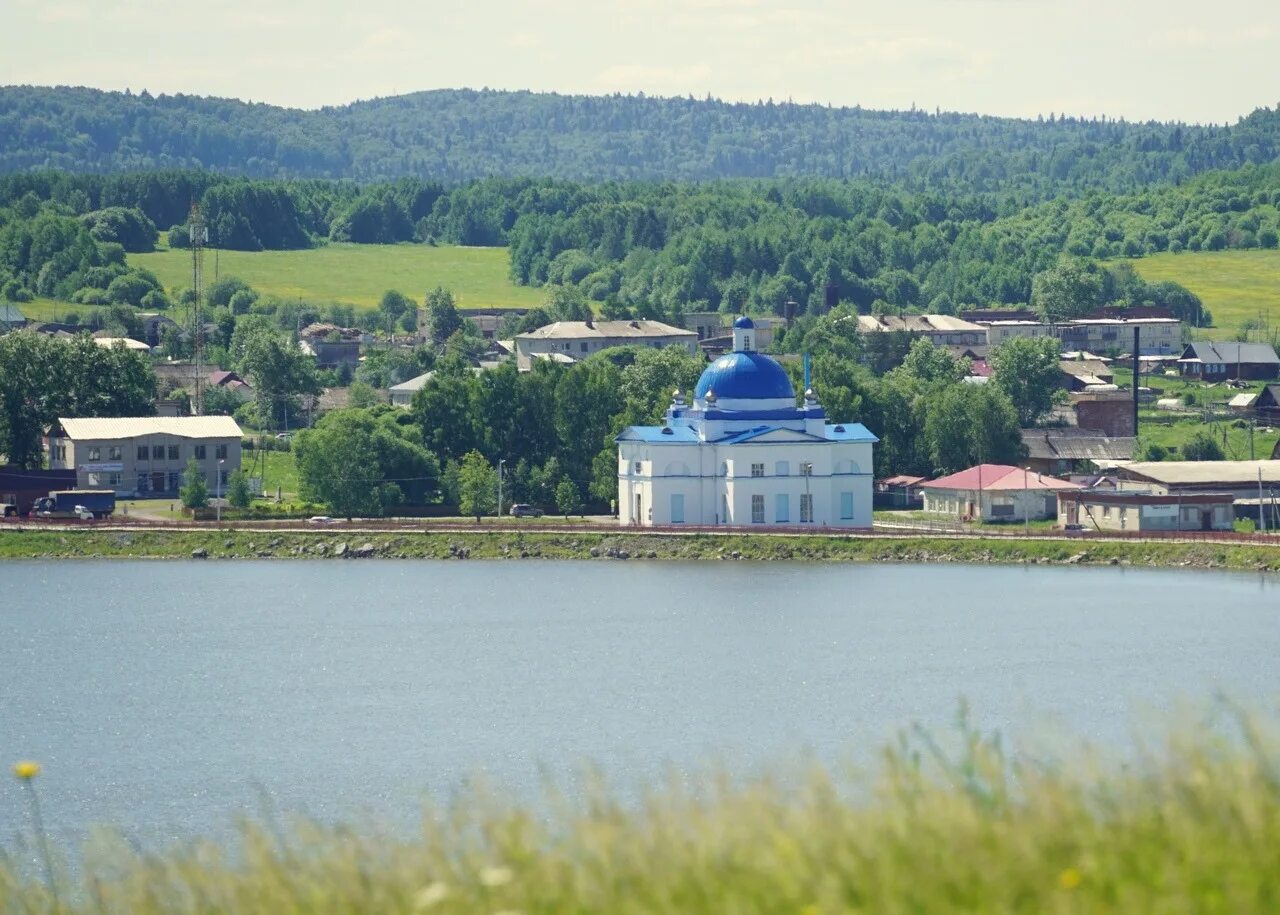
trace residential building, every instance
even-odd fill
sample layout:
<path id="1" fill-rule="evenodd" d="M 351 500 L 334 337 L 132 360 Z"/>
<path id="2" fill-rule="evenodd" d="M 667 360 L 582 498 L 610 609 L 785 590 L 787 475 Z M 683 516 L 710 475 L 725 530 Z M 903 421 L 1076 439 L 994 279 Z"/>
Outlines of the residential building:
<path id="1" fill-rule="evenodd" d="M 166 315 L 157 313 L 138 312 L 137 317 L 141 323 L 141 336 L 143 341 L 153 348 L 157 347 L 162 343 L 165 329 L 170 327 L 182 330 L 173 319 Z"/>
<path id="2" fill-rule="evenodd" d="M 302 350 L 315 358 L 317 368 L 336 368 L 343 364 L 355 367 L 359 362 L 360 347 L 365 333 L 355 328 L 345 328 L 326 323 L 314 323 L 302 329 L 299 334 L 299 344 Z"/>
<path id="3" fill-rule="evenodd" d="M 972 346 L 987 343 L 986 328 L 954 316 L 932 314 L 908 315 L 857 315 L 857 322 L 859 333 L 872 333 L 900 331 L 927 338 L 936 345 Z"/>
<path id="4" fill-rule="evenodd" d="M 1132 437 L 1110 437 L 1095 431 L 1076 427 L 1057 427 L 1038 429 L 1023 429 L 1021 435 L 1027 450 L 1027 465 L 1036 473 L 1063 477 L 1086 473 L 1095 468 L 1106 469 L 1131 460 L 1136 446 L 1136 439 Z"/>
<path id="5" fill-rule="evenodd" d="M 1171 531 L 1232 530 L 1235 515 L 1232 496 L 1228 493 L 1185 492 L 1173 495 L 1147 490 L 1108 490 L 1081 489 L 1058 492 L 1058 521 L 1063 526 L 1079 526 L 1087 530 L 1112 531 Z"/>
<path id="6" fill-rule="evenodd" d="M 254 394 L 252 386 L 245 381 L 235 372 L 218 370 L 209 374 L 206 390 L 217 388 L 231 392 L 242 403 L 252 399 Z"/>
<path id="7" fill-rule="evenodd" d="M 730 332 L 730 328 L 725 324 L 725 316 L 716 311 L 701 311 L 699 312 L 689 312 L 682 315 L 682 322 L 685 328 L 696 333 L 699 341 L 718 338 Z"/>
<path id="8" fill-rule="evenodd" d="M 1098 353 L 1131 352 L 1135 327 L 1139 332 L 1139 355 L 1172 355 L 1182 350 L 1183 326 L 1181 321 L 1172 317 L 1133 317 L 1092 317 L 1073 320 L 1056 326 L 1056 331 L 1064 349 L 1075 350 L 1087 350 Z"/>
<path id="9" fill-rule="evenodd" d="M 75 469 L 77 488 L 114 489 L 120 496 L 172 496 L 178 492 L 188 460 L 195 459 L 213 493 L 241 464 L 241 430 L 232 418 L 223 416 L 185 417 L 59 418 L 44 440 L 50 469 Z"/>
<path id="10" fill-rule="evenodd" d="M 1280 424 L 1280 384 L 1269 384 L 1264 386 L 1262 390 L 1254 395 L 1254 399 L 1243 409 L 1252 408 L 1260 421 L 1273 425 Z M 1234 397 L 1230 403 L 1235 410 L 1236 400 Z M 1238 395 L 1244 397 L 1249 395 Z"/>
<path id="11" fill-rule="evenodd" d="M 1007 319 L 984 322 L 980 322 L 987 329 L 987 342 L 989 346 L 996 346 L 1010 339 L 1025 338 L 1051 337 L 1056 335 L 1054 326 L 1038 320 L 1029 320 Z"/>
<path id="12" fill-rule="evenodd" d="M 1180 492 L 1197 492 L 1230 493 L 1234 498 L 1248 499 L 1268 496 L 1273 488 L 1280 488 L 1280 460 L 1225 461 L 1189 461 L 1135 462 L 1118 467 L 1113 472 L 1118 488 L 1124 490 L 1148 490 L 1160 494 L 1176 494 Z"/>
<path id="13" fill-rule="evenodd" d="M 1037 473 L 1022 467 L 994 464 L 982 464 L 954 474 L 920 484 L 924 499 L 924 511 L 964 520 L 1017 521 L 1045 519 L 1057 516 L 1057 492 L 1080 488 L 1078 484 Z"/>
<path id="14" fill-rule="evenodd" d="M 1247 380 L 1271 380 L 1280 377 L 1280 358 L 1273 347 L 1267 344 L 1230 342 L 1212 342 L 1203 341 L 1187 344 L 1178 360 L 1181 376 L 1208 381 L 1221 381 L 1230 379 Z"/>
<path id="15" fill-rule="evenodd" d="M 926 477 L 910 475 L 897 475 L 876 481 L 874 502 L 875 508 L 922 508 L 923 498 L 919 487 L 927 481 Z"/>
<path id="16" fill-rule="evenodd" d="M 814 392 L 808 392 L 799 408 L 790 378 L 778 362 L 755 350 L 754 320 L 742 316 L 733 323 L 733 352 L 717 359 L 701 374 L 690 402 L 677 390 L 661 426 L 632 426 L 617 436 L 619 520 L 623 525 L 689 525 L 870 527 L 872 522 L 872 449 L 877 438 L 860 423 L 829 424 Z"/>
<path id="17" fill-rule="evenodd" d="M 552 357 L 557 361 L 574 362 L 607 348 L 622 346 L 645 346 L 657 348 L 669 346 L 680 346 L 692 354 L 696 353 L 698 338 L 695 332 L 656 321 L 646 320 L 600 321 L 590 319 L 580 322 L 562 321 L 543 326 L 535 330 L 517 335 L 515 339 L 517 366 L 520 371 L 528 371 L 534 359 Z"/>
<path id="18" fill-rule="evenodd" d="M 1109 385 L 1114 383 L 1114 374 L 1106 363 L 1097 359 L 1062 359 L 1059 363 L 1062 374 L 1061 385 L 1064 389 L 1074 392 L 1082 391 L 1102 385 Z"/>

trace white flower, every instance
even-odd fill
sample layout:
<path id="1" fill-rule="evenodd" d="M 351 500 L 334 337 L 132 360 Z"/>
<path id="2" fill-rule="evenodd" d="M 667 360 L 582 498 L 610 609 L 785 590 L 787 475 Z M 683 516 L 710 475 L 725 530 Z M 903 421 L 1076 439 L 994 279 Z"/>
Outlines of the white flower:
<path id="1" fill-rule="evenodd" d="M 487 887 L 498 887 L 506 884 L 511 881 L 514 875 L 510 868 L 501 866 L 490 866 L 482 869 L 479 875 L 481 883 Z"/>
<path id="2" fill-rule="evenodd" d="M 420 911 L 432 907 L 445 899 L 449 894 L 449 888 L 444 882 L 436 881 L 420 889 L 414 899 L 416 909 Z"/>

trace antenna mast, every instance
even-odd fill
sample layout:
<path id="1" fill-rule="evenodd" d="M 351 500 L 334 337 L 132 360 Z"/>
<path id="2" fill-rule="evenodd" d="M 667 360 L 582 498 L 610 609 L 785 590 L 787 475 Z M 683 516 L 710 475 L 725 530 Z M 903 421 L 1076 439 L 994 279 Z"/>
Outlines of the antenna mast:
<path id="1" fill-rule="evenodd" d="M 202 415 L 203 401 L 203 332 L 202 305 L 204 296 L 203 279 L 203 264 L 204 248 L 208 241 L 208 230 L 199 203 L 193 203 L 189 220 L 190 244 L 192 254 L 193 288 L 193 326 L 195 377 L 195 389 L 192 404 L 194 415 Z"/>

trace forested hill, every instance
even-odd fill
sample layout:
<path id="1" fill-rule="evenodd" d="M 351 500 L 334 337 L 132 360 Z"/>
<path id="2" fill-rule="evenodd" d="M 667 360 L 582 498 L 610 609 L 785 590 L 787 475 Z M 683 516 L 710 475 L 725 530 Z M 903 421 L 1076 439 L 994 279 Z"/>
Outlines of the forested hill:
<path id="1" fill-rule="evenodd" d="M 961 188 L 967 191 L 1016 190 L 1038 197 L 1086 187 L 1123 191 L 1182 179 L 1205 171 L 1273 161 L 1280 155 L 1280 110 L 1260 109 L 1232 126 L 1195 126 L 1055 117 L 1027 120 L 917 111 L 890 112 L 779 103 L 732 104 L 713 100 L 614 95 L 601 97 L 470 90 L 431 91 L 309 111 L 222 99 L 105 92 L 81 88 L 5 87 L 0 88 L 0 173 L 45 167 L 94 172 L 164 168 L 196 168 L 257 177 L 317 177 L 368 180 L 415 176 L 451 183 L 486 176 L 530 176 L 593 180 L 685 180 L 790 176 L 886 178 L 920 188 Z"/>

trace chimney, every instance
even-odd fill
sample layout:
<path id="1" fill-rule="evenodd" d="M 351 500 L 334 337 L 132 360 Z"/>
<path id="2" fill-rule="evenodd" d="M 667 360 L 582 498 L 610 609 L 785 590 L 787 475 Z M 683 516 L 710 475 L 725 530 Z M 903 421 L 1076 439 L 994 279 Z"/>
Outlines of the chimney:
<path id="1" fill-rule="evenodd" d="M 593 329 L 594 325 L 592 317 L 588 316 L 585 321 L 585 324 L 588 329 Z"/>

